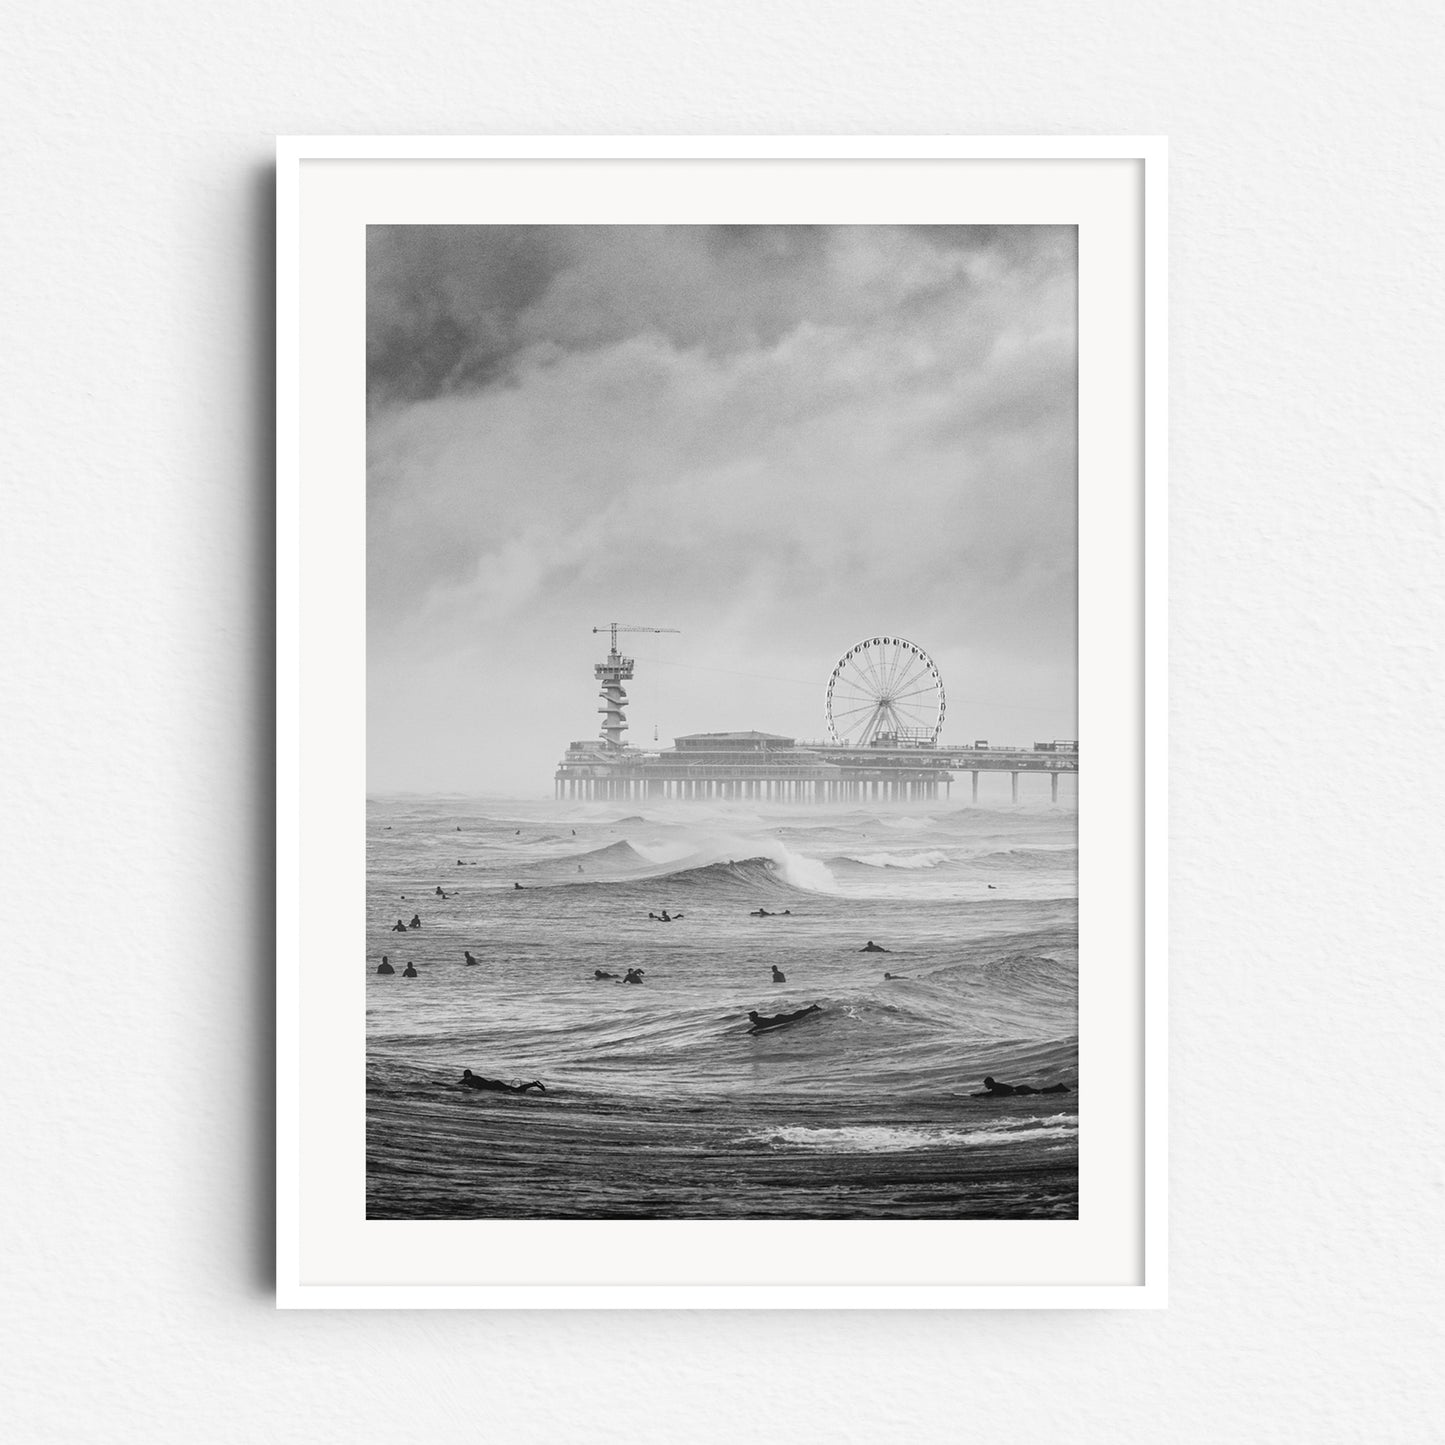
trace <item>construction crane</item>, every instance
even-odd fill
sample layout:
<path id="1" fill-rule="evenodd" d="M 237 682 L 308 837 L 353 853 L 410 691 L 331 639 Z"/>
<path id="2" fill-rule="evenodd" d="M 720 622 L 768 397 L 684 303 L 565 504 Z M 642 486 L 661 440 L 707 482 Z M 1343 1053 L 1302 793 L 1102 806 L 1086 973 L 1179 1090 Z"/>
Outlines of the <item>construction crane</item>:
<path id="1" fill-rule="evenodd" d="M 634 673 L 634 659 L 620 656 L 617 646 L 618 633 L 679 633 L 679 629 L 620 624 L 613 622 L 605 626 L 592 628 L 592 633 L 610 632 L 610 652 L 606 661 L 595 665 L 594 672 L 601 685 L 599 695 L 603 703 L 597 710 L 603 717 L 600 734 L 610 747 L 620 750 L 623 746 L 622 735 L 627 726 L 625 715 L 627 696 L 621 683 L 632 678 Z"/>

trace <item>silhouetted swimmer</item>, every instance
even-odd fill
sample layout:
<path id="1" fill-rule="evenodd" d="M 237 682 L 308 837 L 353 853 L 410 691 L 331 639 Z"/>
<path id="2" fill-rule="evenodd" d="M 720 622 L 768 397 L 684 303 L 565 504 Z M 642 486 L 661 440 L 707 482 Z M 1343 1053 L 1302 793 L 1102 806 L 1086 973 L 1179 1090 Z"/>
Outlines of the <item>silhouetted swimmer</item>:
<path id="1" fill-rule="evenodd" d="M 598 969 L 594 971 L 594 978 L 598 980 L 615 980 L 619 978 L 617 974 Z"/>
<path id="2" fill-rule="evenodd" d="M 463 863 L 461 859 L 456 859 L 456 866 L 463 866 Z"/>
<path id="3" fill-rule="evenodd" d="M 760 917 L 768 917 L 773 916 L 765 910 L 760 908 L 760 909 L 751 912 L 749 916 Z"/>
<path id="4" fill-rule="evenodd" d="M 774 964 L 772 967 L 772 982 L 777 983 L 782 983 L 786 982 L 786 978 L 783 972 Z"/>
<path id="5" fill-rule="evenodd" d="M 399 918 L 391 930 L 404 933 L 407 931 L 407 925 Z"/>
<path id="6" fill-rule="evenodd" d="M 377 970 L 377 974 L 388 975 L 395 975 L 395 968 L 391 965 L 387 956 L 383 955 L 381 962 Z"/>
<path id="7" fill-rule="evenodd" d="M 478 966 L 478 960 L 473 957 L 469 951 L 464 950 L 464 961 L 466 966 Z"/>
<path id="8" fill-rule="evenodd" d="M 988 884 L 987 887 L 990 890 L 995 890 L 997 885 Z"/>
<path id="9" fill-rule="evenodd" d="M 989 1075 L 983 1079 L 984 1093 L 974 1093 L 971 1097 L 1001 1097 L 1044 1094 L 1065 1094 L 1070 1092 L 1069 1088 L 1061 1083 L 1039 1089 L 1028 1085 L 1011 1085 L 1000 1083 Z"/>
<path id="10" fill-rule="evenodd" d="M 872 953 L 885 953 L 891 951 L 878 945 L 870 939 L 860 951 Z"/>
<path id="11" fill-rule="evenodd" d="M 821 1011 L 819 1006 L 815 1004 L 796 1011 L 770 1016 L 761 1015 L 755 1010 L 749 1012 L 748 1017 L 752 1024 L 751 1033 L 797 1021 L 816 1011 Z"/>
<path id="12" fill-rule="evenodd" d="M 514 890 L 519 891 L 523 890 L 523 886 L 519 883 L 514 882 Z"/>
<path id="13" fill-rule="evenodd" d="M 897 975 L 886 972 L 884 976 L 885 980 L 906 980 L 909 976 Z"/>
<path id="14" fill-rule="evenodd" d="M 414 914 L 413 918 L 410 922 L 409 927 L 414 930 L 419 930 L 422 926 L 419 914 Z"/>
<path id="15" fill-rule="evenodd" d="M 435 895 L 444 898 L 447 896 L 439 885 L 435 889 Z"/>
<path id="16" fill-rule="evenodd" d="M 409 961 L 403 971 L 402 976 L 408 978 L 414 978 L 419 976 L 415 968 L 413 963 Z"/>
<path id="17" fill-rule="evenodd" d="M 524 1093 L 532 1088 L 545 1093 L 545 1086 L 538 1080 L 520 1084 L 509 1084 L 503 1081 L 490 1079 L 475 1075 L 470 1069 L 465 1069 L 460 1083 L 460 1087 L 483 1091 Z"/>
<path id="18" fill-rule="evenodd" d="M 629 984 L 641 984 L 643 981 L 644 970 L 637 968 L 633 968 L 628 970 L 624 976 L 622 982 Z"/>

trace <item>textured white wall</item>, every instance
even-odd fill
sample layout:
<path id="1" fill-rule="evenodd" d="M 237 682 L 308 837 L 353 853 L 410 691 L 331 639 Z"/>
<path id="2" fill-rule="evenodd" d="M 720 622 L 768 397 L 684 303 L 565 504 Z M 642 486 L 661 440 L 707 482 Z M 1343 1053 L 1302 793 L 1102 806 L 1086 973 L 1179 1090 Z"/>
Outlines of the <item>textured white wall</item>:
<path id="1" fill-rule="evenodd" d="M 714 0 L 506 5 L 480 0 L 102 4 L 5 5 L 8 54 L 0 74 L 5 522 L 0 871 L 7 945 L 0 1001 L 5 1257 L 0 1420 L 20 1442 L 691 1441 L 758 1440 L 1423 1441 L 1439 1426 L 1441 1133 L 1432 1069 L 1441 1028 L 1439 877 L 1441 648 L 1439 19 L 1427 3 L 966 6 L 954 0 Z M 269 1298 L 270 367 L 268 158 L 274 133 L 494 132 L 1165 133 L 1173 142 L 1173 1306 L 1167 1314 L 635 1315 L 276 1313 Z"/>

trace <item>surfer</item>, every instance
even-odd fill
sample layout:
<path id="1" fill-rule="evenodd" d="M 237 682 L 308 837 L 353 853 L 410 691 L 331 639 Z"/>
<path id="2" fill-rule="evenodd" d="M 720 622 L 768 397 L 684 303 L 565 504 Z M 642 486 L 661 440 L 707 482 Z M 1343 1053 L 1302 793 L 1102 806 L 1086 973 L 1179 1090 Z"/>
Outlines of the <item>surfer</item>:
<path id="1" fill-rule="evenodd" d="M 885 980 L 906 980 L 908 976 L 896 975 L 886 972 L 884 976 Z"/>
<path id="2" fill-rule="evenodd" d="M 599 969 L 594 970 L 594 978 L 598 980 L 615 980 L 619 978 L 619 975 Z"/>
<path id="3" fill-rule="evenodd" d="M 772 967 L 772 982 L 777 983 L 782 983 L 786 982 L 786 978 L 783 972 L 774 964 Z"/>
<path id="4" fill-rule="evenodd" d="M 514 890 L 519 891 L 523 890 L 523 886 L 519 883 L 514 882 Z"/>
<path id="5" fill-rule="evenodd" d="M 891 951 L 878 945 L 870 939 L 860 951 L 872 953 L 885 953 Z"/>
<path id="6" fill-rule="evenodd" d="M 783 1013 L 772 1016 L 762 1016 L 755 1010 L 749 1012 L 748 1017 L 752 1025 L 750 1032 L 756 1032 L 794 1022 L 800 1020 L 815 1011 L 821 1011 L 817 1003 L 791 1013 Z"/>
<path id="7" fill-rule="evenodd" d="M 405 933 L 407 930 L 406 924 L 399 918 L 391 931 L 395 931 Z"/>
<path id="8" fill-rule="evenodd" d="M 414 914 L 413 918 L 410 922 L 409 927 L 414 930 L 419 930 L 422 926 L 419 914 Z"/>
<path id="9" fill-rule="evenodd" d="M 479 961 L 473 957 L 470 951 L 464 950 L 464 957 L 465 965 L 470 966 L 477 966 Z"/>
<path id="10" fill-rule="evenodd" d="M 419 976 L 412 962 L 408 961 L 406 967 L 403 971 L 402 976 L 408 978 L 415 978 Z"/>
<path id="11" fill-rule="evenodd" d="M 438 885 L 435 890 L 435 895 L 445 900 L 448 896 L 440 886 Z"/>
<path id="12" fill-rule="evenodd" d="M 1052 1094 L 1061 1094 L 1070 1092 L 1067 1086 L 1061 1083 L 1041 1088 L 1025 1085 L 1010 1085 L 1001 1083 L 989 1076 L 983 1079 L 984 1092 L 972 1095 L 972 1097 L 1003 1097 L 1019 1095 Z"/>
<path id="13" fill-rule="evenodd" d="M 377 970 L 377 974 L 388 975 L 394 975 L 395 971 L 394 967 L 390 964 L 387 956 L 383 955 L 381 962 Z"/>
<path id="14" fill-rule="evenodd" d="M 641 968 L 630 968 L 623 978 L 623 982 L 629 984 L 642 984 L 644 972 Z"/>
<path id="15" fill-rule="evenodd" d="M 761 917 L 766 917 L 773 916 L 763 909 L 761 908 L 754 911 L 748 916 Z"/>
<path id="16" fill-rule="evenodd" d="M 462 1078 L 459 1082 L 461 1087 L 482 1091 L 524 1093 L 532 1088 L 546 1093 L 544 1084 L 537 1080 L 520 1084 L 509 1084 L 503 1081 L 485 1078 L 474 1074 L 470 1069 L 465 1069 Z"/>

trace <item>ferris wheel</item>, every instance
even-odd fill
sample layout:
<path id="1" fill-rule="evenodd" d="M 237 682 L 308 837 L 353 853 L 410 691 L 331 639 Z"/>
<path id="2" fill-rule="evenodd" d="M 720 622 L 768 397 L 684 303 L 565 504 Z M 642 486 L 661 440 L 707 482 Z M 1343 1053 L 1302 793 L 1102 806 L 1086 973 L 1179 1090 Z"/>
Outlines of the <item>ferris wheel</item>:
<path id="1" fill-rule="evenodd" d="M 945 692 L 937 666 L 923 649 L 901 637 L 879 636 L 856 643 L 837 663 L 828 682 L 826 714 L 830 738 L 837 743 L 858 746 L 888 742 L 917 745 L 936 745 L 942 731 L 946 708 Z"/>

